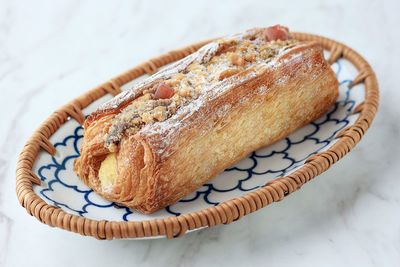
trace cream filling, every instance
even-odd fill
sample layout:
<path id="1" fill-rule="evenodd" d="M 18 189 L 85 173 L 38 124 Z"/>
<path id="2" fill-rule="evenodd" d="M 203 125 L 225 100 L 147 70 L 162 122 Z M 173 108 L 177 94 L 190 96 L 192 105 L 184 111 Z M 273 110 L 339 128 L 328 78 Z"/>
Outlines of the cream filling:
<path id="1" fill-rule="evenodd" d="M 107 189 L 114 185 L 117 175 L 117 160 L 116 155 L 115 153 L 111 153 L 107 155 L 107 157 L 102 162 L 98 173 L 99 181 L 100 179 L 102 190 Z"/>

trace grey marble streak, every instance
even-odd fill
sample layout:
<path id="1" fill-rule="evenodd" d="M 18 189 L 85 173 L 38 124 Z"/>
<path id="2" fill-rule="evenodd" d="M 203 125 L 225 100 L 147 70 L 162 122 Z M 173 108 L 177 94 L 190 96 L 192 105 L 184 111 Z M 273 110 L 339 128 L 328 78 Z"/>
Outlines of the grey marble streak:
<path id="1" fill-rule="evenodd" d="M 153 266 L 221 266 L 269 265 L 276 266 L 398 266 L 400 261 L 400 187 L 399 102 L 400 94 L 398 82 L 400 36 L 398 31 L 400 6 L 398 1 L 254 1 L 64 1 L 14 1 L 0 0 L 0 111 L 2 115 L 0 137 L 0 266 L 54 266 L 54 261 L 60 266 L 123 266 L 130 265 Z M 126 69 L 161 53 L 201 40 L 258 26 L 272 25 L 278 23 L 286 25 L 293 30 L 321 34 L 341 41 L 356 49 L 369 60 L 377 74 L 381 90 L 381 105 L 373 125 L 361 142 L 351 153 L 323 174 L 286 199 L 227 226 L 223 225 L 189 234 L 178 240 L 156 240 L 136 241 L 118 240 L 103 242 L 46 226 L 29 216 L 19 204 L 15 195 L 15 167 L 18 155 L 28 137 L 51 112 L 69 100 Z"/>

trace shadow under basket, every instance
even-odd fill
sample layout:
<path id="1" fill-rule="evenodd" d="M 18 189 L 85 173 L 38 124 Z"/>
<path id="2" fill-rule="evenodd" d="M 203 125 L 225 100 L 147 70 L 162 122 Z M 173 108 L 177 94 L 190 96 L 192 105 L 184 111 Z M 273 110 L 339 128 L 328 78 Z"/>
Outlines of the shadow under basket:
<path id="1" fill-rule="evenodd" d="M 121 87 L 142 76 L 154 74 L 161 67 L 178 60 L 192 53 L 210 41 L 206 41 L 172 51 L 152 59 L 133 68 L 90 90 L 66 104 L 54 112 L 31 136 L 24 147 L 20 155 L 16 171 L 16 190 L 19 202 L 29 213 L 43 223 L 87 236 L 92 236 L 98 239 L 140 238 L 159 237 L 175 238 L 183 236 L 186 232 L 222 224 L 228 224 L 241 218 L 270 204 L 281 200 L 296 190 L 300 189 L 302 185 L 323 172 L 349 152 L 360 140 L 371 124 L 377 110 L 379 101 L 379 93 L 377 80 L 374 72 L 366 60 L 355 51 L 340 43 L 320 36 L 303 33 L 293 33 L 294 38 L 304 41 L 311 40 L 318 41 L 329 54 L 329 63 L 333 64 L 339 59 L 344 59 L 351 63 L 356 73 L 355 78 L 341 81 L 351 88 L 357 85 L 364 85 L 362 99 L 349 108 L 348 112 L 355 116 L 353 120 L 348 120 L 325 141 L 327 145 L 310 153 L 295 165 L 291 165 L 260 185 L 246 191 L 239 196 L 216 202 L 210 202 L 210 206 L 188 212 L 175 212 L 171 209 L 162 216 L 147 217 L 143 215 L 142 219 L 130 220 L 128 215 L 132 214 L 127 207 L 117 206 L 115 207 L 128 210 L 121 220 L 87 218 L 87 209 L 83 208 L 84 212 L 72 212 L 73 209 L 39 193 L 35 188 L 46 183 L 50 184 L 42 174 L 35 171 L 35 162 L 39 161 L 43 153 L 54 159 L 60 146 L 50 140 L 63 125 L 72 121 L 83 124 L 85 117 L 83 110 L 100 98 L 114 96 L 121 92 Z M 111 207 L 113 203 L 106 203 L 103 207 Z M 62 165 L 63 169 L 72 167 L 69 165 Z M 257 152 L 253 152 L 253 158 L 257 158 Z M 313 122 L 314 126 L 319 128 L 318 123 Z M 224 176 L 230 176 L 229 169 Z M 200 193 L 206 198 L 205 191 Z M 79 146 L 74 143 L 75 148 Z"/>

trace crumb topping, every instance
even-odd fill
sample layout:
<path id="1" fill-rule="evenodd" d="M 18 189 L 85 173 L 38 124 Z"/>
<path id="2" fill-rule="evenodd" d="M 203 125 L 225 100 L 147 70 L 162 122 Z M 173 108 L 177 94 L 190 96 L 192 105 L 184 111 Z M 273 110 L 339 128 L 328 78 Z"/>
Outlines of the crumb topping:
<path id="1" fill-rule="evenodd" d="M 287 49 L 296 45 L 297 41 L 293 39 L 283 40 L 274 40 L 267 42 L 261 38 L 252 39 L 228 40 L 225 39 L 218 41 L 218 49 L 213 56 L 210 57 L 207 62 L 195 62 L 191 64 L 182 72 L 176 72 L 162 82 L 143 92 L 142 96 L 139 97 L 134 100 L 118 114 L 114 118 L 108 133 L 105 137 L 105 146 L 112 152 L 116 152 L 117 146 L 123 135 L 132 135 L 138 132 L 144 125 L 157 122 L 164 121 L 176 114 L 177 110 L 191 101 L 210 88 L 216 83 L 222 81 L 258 64 L 267 63 L 282 49 Z"/>

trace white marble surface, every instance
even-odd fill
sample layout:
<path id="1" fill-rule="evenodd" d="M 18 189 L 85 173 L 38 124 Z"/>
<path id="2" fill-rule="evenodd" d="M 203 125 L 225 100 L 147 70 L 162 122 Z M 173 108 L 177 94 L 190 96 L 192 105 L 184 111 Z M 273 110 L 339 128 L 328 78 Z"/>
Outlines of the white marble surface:
<path id="1" fill-rule="evenodd" d="M 197 266 L 210 265 L 243 266 L 247 265 L 294 266 L 400 266 L 400 156 L 399 134 L 400 94 L 398 82 L 400 65 L 399 1 L 299 1 L 295 2 L 281 1 L 149 1 L 14 1 L 0 0 L 0 111 L 2 115 L 0 137 L 0 266 L 69 266 L 121 266 L 130 265 L 153 266 Z M 375 121 L 363 140 L 351 153 L 325 173 L 283 201 L 268 207 L 227 226 L 220 226 L 189 234 L 178 240 L 121 241 L 101 241 L 46 226 L 27 214 L 17 201 L 15 190 L 15 168 L 18 154 L 33 130 L 57 108 L 69 100 L 126 69 L 160 53 L 204 39 L 257 26 L 276 24 L 288 25 L 292 30 L 321 34 L 341 41 L 358 50 L 371 64 L 376 71 L 381 91 L 381 104 Z"/>

